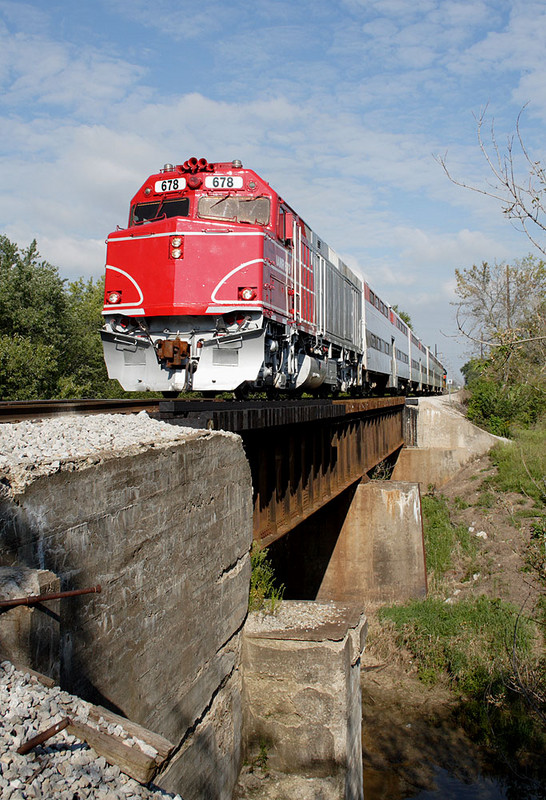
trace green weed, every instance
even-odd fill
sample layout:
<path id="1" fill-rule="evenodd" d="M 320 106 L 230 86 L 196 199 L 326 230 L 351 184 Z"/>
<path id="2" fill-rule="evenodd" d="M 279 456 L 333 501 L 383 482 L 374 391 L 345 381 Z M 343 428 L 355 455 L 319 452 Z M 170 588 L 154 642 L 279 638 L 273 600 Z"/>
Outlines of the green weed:
<path id="1" fill-rule="evenodd" d="M 284 590 L 284 585 L 277 587 L 273 568 L 267 556 L 267 549 L 261 549 L 257 542 L 253 542 L 251 553 L 251 564 L 252 570 L 251 575 L 249 601 L 249 611 L 264 611 L 268 613 L 274 613 L 283 598 Z"/>
<path id="2" fill-rule="evenodd" d="M 476 502 L 475 506 L 482 508 L 492 508 L 495 504 L 495 496 L 492 492 L 488 491 L 481 491 Z"/>
<path id="3" fill-rule="evenodd" d="M 520 493 L 532 499 L 537 507 L 543 507 L 546 502 L 546 422 L 543 422 L 530 429 L 520 429 L 515 431 L 513 444 L 497 445 L 491 452 L 491 461 L 497 468 L 497 475 L 493 480 L 498 490 Z"/>
<path id="4" fill-rule="evenodd" d="M 460 497 L 458 496 L 454 498 L 454 503 L 455 507 L 459 510 L 463 510 L 469 507 L 469 504 Z"/>
<path id="5" fill-rule="evenodd" d="M 530 541 L 526 551 L 526 555 L 525 559 L 527 569 L 535 574 L 541 581 L 543 585 L 546 585 L 546 517 L 531 526 L 531 532 Z"/>
<path id="6" fill-rule="evenodd" d="M 473 555 L 475 548 L 475 544 L 471 538 L 467 529 L 464 525 L 456 526 L 451 522 L 447 500 L 442 495 L 423 495 L 422 500 L 423 523 L 425 543 L 427 570 L 432 580 L 437 582 L 453 565 L 453 556 L 458 554 Z"/>

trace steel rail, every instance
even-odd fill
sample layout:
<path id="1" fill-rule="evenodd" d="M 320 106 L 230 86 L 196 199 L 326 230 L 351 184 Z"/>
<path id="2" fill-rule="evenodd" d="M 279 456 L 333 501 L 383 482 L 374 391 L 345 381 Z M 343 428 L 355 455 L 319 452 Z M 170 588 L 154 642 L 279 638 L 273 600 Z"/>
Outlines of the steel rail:
<path id="1" fill-rule="evenodd" d="M 81 400 L 65 399 L 54 400 L 0 401 L 0 422 L 16 422 L 33 419 L 39 419 L 62 415 L 71 415 L 116 413 L 133 414 L 145 410 L 149 412 L 157 413 L 159 406 L 159 399 L 85 399 Z"/>

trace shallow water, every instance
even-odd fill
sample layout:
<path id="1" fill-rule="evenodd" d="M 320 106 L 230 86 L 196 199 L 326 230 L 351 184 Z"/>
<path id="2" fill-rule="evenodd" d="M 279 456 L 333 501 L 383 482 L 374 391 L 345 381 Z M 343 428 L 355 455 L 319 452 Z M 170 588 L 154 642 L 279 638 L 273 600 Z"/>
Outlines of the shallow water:
<path id="1" fill-rule="evenodd" d="M 364 775 L 364 800 L 544 800 L 546 796 L 546 787 L 538 785 L 536 781 L 527 781 L 523 778 L 513 775 L 509 777 L 479 776 L 470 781 L 464 781 L 442 768 L 432 765 L 431 788 L 411 790 L 400 778 L 396 771 L 388 772 L 366 769 Z"/>
<path id="2" fill-rule="evenodd" d="M 416 794 L 408 796 L 417 800 L 436 800 L 440 798 L 444 800 L 509 800 L 503 785 L 496 780 L 488 777 L 480 777 L 470 784 L 464 783 L 442 768 L 434 768 L 436 789 L 420 791 Z"/>

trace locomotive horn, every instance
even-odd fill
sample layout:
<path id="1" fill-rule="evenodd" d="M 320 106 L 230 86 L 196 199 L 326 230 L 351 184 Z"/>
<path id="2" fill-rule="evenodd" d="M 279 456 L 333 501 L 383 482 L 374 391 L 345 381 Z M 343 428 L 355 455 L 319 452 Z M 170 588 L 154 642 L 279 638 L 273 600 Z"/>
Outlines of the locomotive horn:
<path id="1" fill-rule="evenodd" d="M 198 158 L 192 157 L 188 160 L 189 169 L 193 172 L 198 168 L 199 163 L 197 159 Z"/>
<path id="2" fill-rule="evenodd" d="M 204 171 L 208 170 L 208 163 L 206 158 L 200 158 L 198 162 L 199 168 Z"/>

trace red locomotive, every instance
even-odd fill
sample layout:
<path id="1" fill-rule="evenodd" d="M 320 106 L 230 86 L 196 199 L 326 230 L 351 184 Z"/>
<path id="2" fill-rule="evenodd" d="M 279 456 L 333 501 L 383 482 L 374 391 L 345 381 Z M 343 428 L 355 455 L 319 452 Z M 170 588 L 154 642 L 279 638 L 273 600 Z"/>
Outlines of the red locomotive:
<path id="1" fill-rule="evenodd" d="M 440 363 L 385 302 L 360 280 L 263 179 L 237 161 L 213 164 L 193 157 L 181 165 L 166 164 L 160 172 L 149 177 L 131 201 L 128 227 L 108 235 L 103 329 L 101 333 L 108 373 L 129 391 L 161 391 L 167 396 L 190 390 L 208 393 L 233 391 L 243 396 L 248 390 L 334 393 L 345 389 L 360 394 L 372 388 L 402 390 L 441 390 L 443 373 Z"/>

